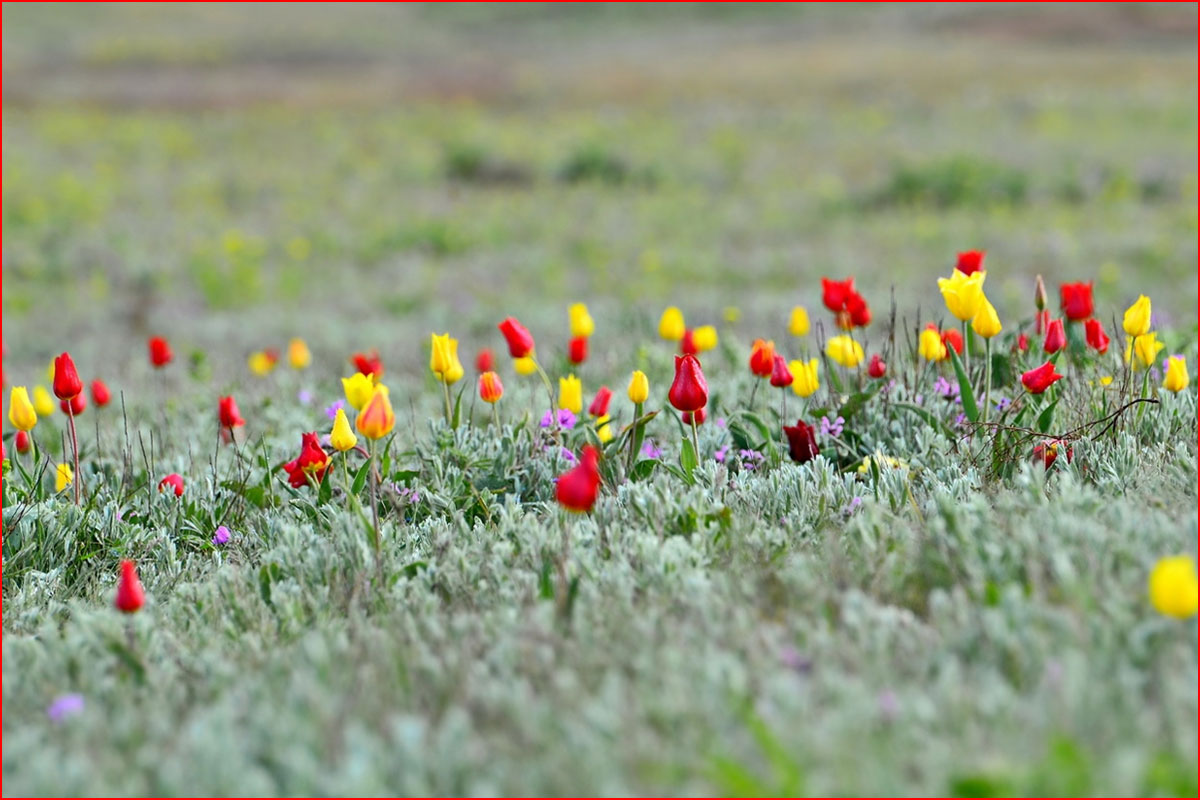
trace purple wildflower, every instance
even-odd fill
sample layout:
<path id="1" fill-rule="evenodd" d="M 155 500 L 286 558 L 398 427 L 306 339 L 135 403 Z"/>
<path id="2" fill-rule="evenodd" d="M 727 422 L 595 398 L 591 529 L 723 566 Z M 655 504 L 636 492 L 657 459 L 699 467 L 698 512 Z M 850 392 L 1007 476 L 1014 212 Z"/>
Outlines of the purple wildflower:
<path id="1" fill-rule="evenodd" d="M 729 445 L 724 445 L 714 452 L 713 458 L 718 462 L 724 463 L 729 449 Z"/>
<path id="2" fill-rule="evenodd" d="M 962 389 L 957 383 L 950 383 L 946 378 L 939 376 L 934 385 L 933 390 L 945 399 L 958 398 Z"/>
<path id="3" fill-rule="evenodd" d="M 561 450 L 561 456 L 567 463 L 571 464 L 575 464 L 577 459 L 575 455 L 567 448 L 563 447 Z"/>
<path id="4" fill-rule="evenodd" d="M 230 532 L 226 526 L 222 525 L 216 529 L 211 541 L 213 545 L 218 546 L 224 545 L 229 542 L 231 536 Z"/>
<path id="5" fill-rule="evenodd" d="M 558 429 L 570 429 L 574 427 L 576 422 L 576 416 L 568 409 L 558 409 L 557 424 Z M 554 424 L 554 417 L 552 411 L 547 411 L 540 422 L 540 427 L 545 428 L 551 428 Z"/>
<path id="6" fill-rule="evenodd" d="M 1002 412 L 1008 408 L 1011 404 L 1011 400 L 1007 397 L 1000 397 L 996 403 L 995 408 L 997 412 Z"/>
<path id="7" fill-rule="evenodd" d="M 893 691 L 889 689 L 879 693 L 877 700 L 879 711 L 882 717 L 887 721 L 891 721 L 896 717 L 899 711 L 899 706 L 898 699 Z"/>
<path id="8" fill-rule="evenodd" d="M 847 517 L 851 516 L 862 504 L 862 498 L 858 496 L 854 496 L 847 506 L 842 511 L 843 515 Z"/>
<path id="9" fill-rule="evenodd" d="M 334 420 L 337 416 L 337 412 L 345 407 L 346 401 L 343 399 L 339 399 L 324 410 L 326 415 L 330 420 Z"/>
<path id="10" fill-rule="evenodd" d="M 727 424 L 726 418 L 722 417 L 717 417 L 714 422 L 715 425 L 720 428 L 726 428 Z"/>
<path id="11" fill-rule="evenodd" d="M 748 471 L 752 471 L 762 464 L 765 459 L 764 455 L 756 450 L 739 450 L 738 455 L 743 467 Z"/>
<path id="12" fill-rule="evenodd" d="M 840 415 L 832 420 L 828 417 L 821 418 L 821 426 L 820 433 L 824 436 L 838 437 L 843 432 L 844 426 L 844 418 Z"/>
<path id="13" fill-rule="evenodd" d="M 643 444 L 641 450 L 641 454 L 652 459 L 657 459 L 661 457 L 662 453 L 661 448 L 657 447 L 652 440 L 646 440 Z"/>
<path id="14" fill-rule="evenodd" d="M 48 707 L 46 713 L 50 720 L 55 723 L 60 723 L 69 717 L 82 712 L 85 707 L 84 697 L 76 692 L 57 697 Z"/>
<path id="15" fill-rule="evenodd" d="M 418 492 L 415 488 L 407 487 L 399 487 L 398 493 L 402 499 L 411 504 L 419 503 L 420 496 Z"/>
<path id="16" fill-rule="evenodd" d="M 810 659 L 804 656 L 794 647 L 790 645 L 785 645 L 781 650 L 779 654 L 780 659 L 784 666 L 797 672 L 802 674 L 806 674 L 812 670 L 812 663 Z"/>
<path id="17" fill-rule="evenodd" d="M 956 418 L 954 424 L 956 427 L 960 427 L 964 425 L 966 421 L 965 413 L 959 413 Z"/>
<path id="18" fill-rule="evenodd" d="M 297 395 L 298 401 L 303 405 L 307 406 L 311 403 L 313 398 L 311 392 L 306 389 L 300 389 Z"/>

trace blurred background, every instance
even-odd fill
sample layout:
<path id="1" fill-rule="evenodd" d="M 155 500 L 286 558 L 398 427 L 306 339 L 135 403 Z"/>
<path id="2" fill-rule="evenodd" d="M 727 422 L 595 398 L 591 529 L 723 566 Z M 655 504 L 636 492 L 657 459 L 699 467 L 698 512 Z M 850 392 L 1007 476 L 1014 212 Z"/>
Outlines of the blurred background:
<path id="1" fill-rule="evenodd" d="M 144 336 L 158 332 L 187 348 L 248 352 L 299 335 L 341 360 L 349 348 L 381 347 L 390 362 L 417 368 L 426 358 L 428 330 L 450 329 L 472 344 L 499 344 L 494 323 L 511 312 L 566 343 L 566 302 L 587 300 L 604 334 L 650 328 L 666 303 L 682 305 L 691 323 L 718 323 L 727 335 L 781 335 L 791 304 L 819 305 L 819 277 L 853 275 L 882 320 L 894 298 L 911 317 L 944 314 L 934 282 L 961 249 L 986 248 L 989 292 L 1005 320 L 1029 316 L 1034 275 L 1044 274 L 1053 293 L 1060 281 L 1095 279 L 1098 313 L 1120 311 L 1141 292 L 1152 294 L 1160 323 L 1196 329 L 1196 7 L 1192 5 L 462 5 L 6 5 L 4 10 L 3 319 L 10 360 L 41 364 L 64 347 L 144 362 Z"/>

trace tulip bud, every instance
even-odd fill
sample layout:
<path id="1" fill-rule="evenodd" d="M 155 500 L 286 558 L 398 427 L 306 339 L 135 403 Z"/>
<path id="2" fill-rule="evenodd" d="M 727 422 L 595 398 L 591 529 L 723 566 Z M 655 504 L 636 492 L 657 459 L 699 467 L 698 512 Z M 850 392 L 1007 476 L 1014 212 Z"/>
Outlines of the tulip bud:
<path id="1" fill-rule="evenodd" d="M 355 410 L 360 410 L 370 399 L 376 388 L 370 377 L 360 372 L 349 378 L 343 378 L 342 382 L 345 395 L 348 402 Z"/>
<path id="2" fill-rule="evenodd" d="M 795 306 L 791 312 L 788 323 L 788 330 L 791 335 L 798 337 L 802 337 L 808 334 L 810 327 L 810 322 L 807 310 L 801 306 Z"/>
<path id="3" fill-rule="evenodd" d="M 987 272 L 982 271 L 967 275 L 956 269 L 950 278 L 938 278 L 937 283 L 948 310 L 958 319 L 964 321 L 972 320 L 979 311 L 984 298 L 983 287 Z"/>
<path id="4" fill-rule="evenodd" d="M 91 389 L 92 399 L 98 409 L 104 407 L 111 401 L 111 394 L 105 383 L 101 380 L 97 379 L 91 383 Z"/>
<path id="5" fill-rule="evenodd" d="M 699 361 L 691 355 L 675 357 L 676 374 L 668 396 L 670 403 L 679 411 L 694 411 L 704 407 L 708 399 L 708 387 Z"/>
<path id="6" fill-rule="evenodd" d="M 795 378 L 792 387 L 795 394 L 801 397 L 809 397 L 819 389 L 818 369 L 819 363 L 818 359 L 812 358 L 806 363 L 796 360 L 789 363 L 789 370 Z"/>
<path id="7" fill-rule="evenodd" d="M 920 356 L 927 361 L 934 362 L 940 361 L 948 357 L 947 348 L 935 326 L 930 325 L 920 333 L 918 347 Z"/>
<path id="8" fill-rule="evenodd" d="M 523 357 L 513 359 L 513 366 L 516 373 L 523 376 L 527 376 L 533 374 L 537 371 L 537 365 L 535 360 L 531 357 Z"/>
<path id="9" fill-rule="evenodd" d="M 628 386 L 627 393 L 630 401 L 636 405 L 647 401 L 649 390 L 648 378 L 641 370 L 633 370 L 630 382 Z"/>
<path id="10" fill-rule="evenodd" d="M 1073 321 L 1083 321 L 1093 316 L 1093 283 L 1089 282 L 1066 283 L 1060 286 L 1061 309 L 1068 320 Z"/>
<path id="11" fill-rule="evenodd" d="M 767 341 L 757 338 L 753 343 L 749 363 L 749 367 L 752 373 L 759 377 L 771 377 L 775 353 L 773 341 Z"/>
<path id="12" fill-rule="evenodd" d="M 504 336 L 508 345 L 511 356 L 516 359 L 528 357 L 533 352 L 534 346 L 534 340 L 530 332 L 513 317 L 508 317 L 497 326 Z"/>
<path id="13" fill-rule="evenodd" d="M 113 605 L 119 610 L 125 613 L 135 613 L 143 607 L 145 600 L 145 594 L 137 574 L 136 567 L 133 561 L 126 559 L 121 562 L 121 573 Z"/>
<path id="14" fill-rule="evenodd" d="M 1189 556 L 1178 556 L 1160 559 L 1150 573 L 1148 584 L 1149 597 L 1154 608 L 1163 615 L 1186 620 L 1196 615 L 1198 602 L 1198 582 L 1195 564 Z"/>
<path id="15" fill-rule="evenodd" d="M 681 418 L 684 425 L 689 427 L 693 425 L 700 426 L 706 421 L 707 415 L 705 408 L 700 408 L 693 412 L 683 412 Z"/>
<path id="16" fill-rule="evenodd" d="M 607 414 L 599 416 L 596 420 L 596 434 L 600 442 L 606 443 L 612 440 L 613 435 L 610 423 L 611 417 Z"/>
<path id="17" fill-rule="evenodd" d="M 1131 357 L 1131 350 L 1136 357 L 1133 363 L 1133 367 L 1138 370 L 1150 367 L 1155 363 L 1158 354 L 1166 345 L 1158 340 L 1157 333 L 1148 333 L 1127 341 L 1124 361 L 1129 364 Z"/>
<path id="18" fill-rule="evenodd" d="M 945 357 L 949 357 L 949 349 L 951 348 L 960 356 L 963 352 L 963 348 L 964 344 L 962 334 L 956 329 L 949 329 L 941 332 L 941 338 L 947 349 Z"/>
<path id="19" fill-rule="evenodd" d="M 1041 394 L 1051 385 L 1064 376 L 1055 372 L 1054 364 L 1047 362 L 1046 363 L 1030 371 L 1023 373 L 1021 380 L 1027 391 L 1032 394 Z"/>
<path id="20" fill-rule="evenodd" d="M 612 395 L 611 389 L 603 385 L 597 392 L 592 402 L 589 406 L 588 411 L 589 415 L 596 417 L 601 417 L 607 415 Z"/>
<path id="21" fill-rule="evenodd" d="M 570 340 L 568 344 L 568 360 L 573 364 L 577 365 L 581 364 L 586 360 L 588 352 L 588 341 L 587 337 L 575 337 Z"/>
<path id="22" fill-rule="evenodd" d="M 856 368 L 864 358 L 864 352 L 860 344 L 849 336 L 843 335 L 830 338 L 826 344 L 826 353 L 833 361 L 846 368 Z"/>
<path id="23" fill-rule="evenodd" d="M 157 369 L 163 367 L 173 360 L 173 352 L 167 340 L 161 337 L 151 337 L 148 341 L 149 360 L 152 366 Z"/>
<path id="24" fill-rule="evenodd" d="M 55 492 L 62 492 L 74 482 L 74 475 L 70 464 L 64 463 L 59 463 L 56 469 Z"/>
<path id="25" fill-rule="evenodd" d="M 710 324 L 698 327 L 692 331 L 693 346 L 697 354 L 709 351 L 715 349 L 718 344 L 718 334 L 716 328 Z"/>
<path id="26" fill-rule="evenodd" d="M 228 396 L 219 398 L 218 407 L 218 416 L 219 426 L 224 429 L 230 429 L 244 425 L 245 421 L 241 416 L 236 402 L 232 396 Z"/>
<path id="27" fill-rule="evenodd" d="M 983 270 L 983 263 L 987 251 L 973 250 L 958 253 L 957 256 L 956 270 L 964 274 L 969 276 L 979 271 Z"/>
<path id="28" fill-rule="evenodd" d="M 289 341 L 288 350 L 288 358 L 290 366 L 296 370 L 301 370 L 307 368 L 311 363 L 312 357 L 311 352 L 304 340 L 300 338 L 293 338 Z"/>
<path id="29" fill-rule="evenodd" d="M 372 349 L 369 354 L 356 353 L 352 356 L 351 361 L 355 366 L 358 373 L 372 377 L 374 382 L 378 383 L 381 379 L 385 371 L 377 350 Z"/>
<path id="30" fill-rule="evenodd" d="M 69 400 L 60 400 L 60 407 L 63 413 L 73 416 L 80 416 L 86 408 L 86 396 L 82 392 Z"/>
<path id="31" fill-rule="evenodd" d="M 80 394 L 84 388 L 75 367 L 74 363 L 68 353 L 64 352 L 54 360 L 54 370 L 53 389 L 56 396 L 61 400 L 68 400 Z"/>
<path id="32" fill-rule="evenodd" d="M 659 323 L 659 334 L 662 339 L 670 341 L 680 341 L 686 333 L 686 327 L 683 314 L 679 308 L 672 306 L 664 310 Z"/>
<path id="33" fill-rule="evenodd" d="M 478 384 L 480 397 L 483 401 L 492 404 L 496 403 L 503 395 L 503 386 L 499 376 L 495 372 L 487 371 L 480 375 Z"/>
<path id="34" fill-rule="evenodd" d="M 184 489 L 184 482 L 182 476 L 176 473 L 171 473 L 162 478 L 158 485 L 158 491 L 161 493 L 167 490 L 173 490 L 176 497 L 182 496 Z"/>
<path id="35" fill-rule="evenodd" d="M 1186 389 L 1190 382 L 1186 361 L 1183 357 L 1171 356 L 1168 360 L 1163 386 L 1166 390 L 1177 393 Z"/>
<path id="36" fill-rule="evenodd" d="M 594 322 L 585 304 L 583 303 L 575 303 L 568 308 L 571 338 L 586 338 L 591 336 L 594 332 Z"/>
<path id="37" fill-rule="evenodd" d="M 388 392 L 378 387 L 356 418 L 356 429 L 369 439 L 377 440 L 387 435 L 393 429 L 395 421 L 394 413 L 388 397 Z"/>
<path id="38" fill-rule="evenodd" d="M 19 454 L 25 454 L 29 452 L 31 448 L 31 437 L 25 430 L 18 430 L 14 438 L 16 449 Z"/>
<path id="39" fill-rule="evenodd" d="M 1048 354 L 1053 354 L 1065 348 L 1066 344 L 1066 335 L 1062 319 L 1052 319 L 1048 326 L 1044 342 L 1044 351 Z"/>
<path id="40" fill-rule="evenodd" d="M 431 333 L 431 354 L 430 367 L 437 379 L 450 386 L 461 378 L 464 372 L 457 353 L 458 341 L 447 333 L 440 336 Z"/>
<path id="41" fill-rule="evenodd" d="M 887 366 L 878 353 L 872 355 L 868 365 L 868 375 L 873 379 L 879 379 L 885 376 L 887 370 Z"/>
<path id="42" fill-rule="evenodd" d="M 976 334 L 985 339 L 992 338 L 1000 333 L 1002 326 L 995 308 L 985 296 L 979 309 L 972 323 L 972 328 Z"/>
<path id="43" fill-rule="evenodd" d="M 38 417 L 48 417 L 53 414 L 56 407 L 52 396 L 44 387 L 39 385 L 34 387 L 33 394 L 33 405 Z"/>
<path id="44" fill-rule="evenodd" d="M 780 388 L 785 388 L 794 382 L 794 377 L 789 369 L 786 360 L 780 355 L 775 353 L 772 363 L 772 370 L 770 376 L 770 383 L 773 387 Z"/>
<path id="45" fill-rule="evenodd" d="M 1101 354 L 1106 353 L 1109 347 L 1110 339 L 1106 334 L 1100 321 L 1095 318 L 1090 318 L 1084 323 L 1085 331 L 1085 338 L 1088 346 L 1094 349 Z"/>
<path id="46" fill-rule="evenodd" d="M 38 417 L 34 407 L 29 398 L 27 388 L 23 386 L 17 386 L 12 389 L 10 393 L 9 420 L 15 429 L 22 432 L 28 432 L 35 427 Z"/>
<path id="47" fill-rule="evenodd" d="M 354 448 L 357 444 L 357 437 L 352 430 L 343 408 L 339 408 L 336 413 L 330 437 L 330 445 L 339 452 L 345 452 Z"/>
<path id="48" fill-rule="evenodd" d="M 819 453 L 819 449 L 813 427 L 799 419 L 795 426 L 784 426 L 783 430 L 788 440 L 789 448 L 789 454 L 793 461 L 803 464 L 815 458 Z"/>
<path id="49" fill-rule="evenodd" d="M 573 373 L 568 377 L 560 378 L 560 392 L 558 400 L 558 407 L 569 410 L 575 414 L 581 413 L 583 404 L 582 397 L 582 383 Z"/>
<path id="50" fill-rule="evenodd" d="M 693 329 L 687 328 L 680 342 L 680 355 L 696 355 L 698 352 L 695 342 Z"/>
<path id="51" fill-rule="evenodd" d="M 478 352 L 476 360 L 476 368 L 480 374 L 493 371 L 494 367 L 494 359 L 493 354 L 490 348 L 483 348 Z"/>
<path id="52" fill-rule="evenodd" d="M 845 310 L 847 301 L 851 295 L 855 293 L 853 277 L 842 281 L 834 281 L 822 276 L 822 300 L 827 309 L 836 314 Z"/>
<path id="53" fill-rule="evenodd" d="M 591 510 L 596 501 L 601 480 L 598 468 L 600 453 L 595 447 L 589 445 L 584 448 L 578 465 L 559 476 L 556 486 L 556 496 L 558 501 L 566 510 L 576 513 L 585 513 Z"/>
<path id="54" fill-rule="evenodd" d="M 1035 292 L 1035 306 L 1038 311 L 1046 310 L 1047 302 L 1047 293 L 1042 276 L 1040 274 L 1036 277 Z"/>
<path id="55" fill-rule="evenodd" d="M 1125 332 L 1132 337 L 1142 336 L 1148 333 L 1151 325 L 1151 301 L 1146 295 L 1139 295 L 1137 301 L 1124 313 L 1123 325 Z"/>

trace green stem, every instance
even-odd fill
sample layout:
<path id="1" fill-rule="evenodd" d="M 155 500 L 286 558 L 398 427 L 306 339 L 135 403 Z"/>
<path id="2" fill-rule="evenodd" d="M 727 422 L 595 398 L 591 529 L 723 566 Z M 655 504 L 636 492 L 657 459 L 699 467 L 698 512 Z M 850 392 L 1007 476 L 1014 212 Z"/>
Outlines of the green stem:
<path id="1" fill-rule="evenodd" d="M 697 411 L 693 411 L 691 414 L 691 426 L 693 446 L 697 462 L 699 462 L 700 456 L 700 452 L 698 446 L 698 441 L 696 417 Z"/>
<path id="2" fill-rule="evenodd" d="M 987 424 L 990 408 L 990 391 L 992 368 L 990 352 L 991 344 L 991 338 L 985 339 L 985 387 L 983 417 L 983 422 Z"/>
<path id="3" fill-rule="evenodd" d="M 493 427 L 498 428 L 500 424 L 498 414 L 497 404 L 495 402 L 491 403 L 492 409 L 492 421 Z"/>
<path id="4" fill-rule="evenodd" d="M 371 502 L 373 525 L 373 542 L 377 565 L 381 565 L 381 543 L 377 502 L 377 490 L 378 476 L 376 471 L 375 456 L 376 440 L 370 440 L 369 451 L 369 462 L 371 494 Z"/>
<path id="5" fill-rule="evenodd" d="M 445 403 L 445 418 L 447 427 L 452 426 L 452 413 L 450 396 L 448 383 L 444 379 L 440 379 L 442 383 Z"/>
<path id="6" fill-rule="evenodd" d="M 642 418 L 643 408 L 643 403 L 635 403 L 634 425 L 634 429 L 631 434 L 626 473 L 631 474 L 636 461 L 638 451 L 640 448 L 644 432 L 643 426 L 638 421 Z"/>
<path id="7" fill-rule="evenodd" d="M 78 505 L 80 501 L 79 492 L 79 480 L 80 482 L 77 436 L 74 415 L 70 400 L 67 400 L 67 408 L 70 434 L 72 447 L 74 470 L 72 484 L 75 505 Z"/>

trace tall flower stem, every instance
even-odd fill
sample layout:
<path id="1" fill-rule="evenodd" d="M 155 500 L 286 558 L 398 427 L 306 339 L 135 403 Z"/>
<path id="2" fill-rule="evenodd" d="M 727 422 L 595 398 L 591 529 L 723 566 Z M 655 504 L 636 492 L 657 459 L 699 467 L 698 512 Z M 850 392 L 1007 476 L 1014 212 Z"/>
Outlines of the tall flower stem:
<path id="1" fill-rule="evenodd" d="M 990 392 L 992 368 L 990 349 L 991 349 L 991 338 L 985 339 L 985 370 L 984 387 L 985 391 L 984 396 L 983 423 L 987 423 L 990 407 Z"/>
<path id="2" fill-rule="evenodd" d="M 963 344 L 963 350 L 964 360 L 963 367 L 969 377 L 970 374 L 970 359 L 971 353 L 969 333 L 966 320 L 961 321 Z"/>
<path id="3" fill-rule="evenodd" d="M 79 488 L 79 484 L 80 478 L 77 436 L 73 409 L 71 405 L 71 399 L 66 401 L 69 424 L 69 429 L 72 447 L 74 470 L 72 484 L 75 504 L 78 505 L 80 501 Z"/>
<path id="4" fill-rule="evenodd" d="M 449 384 L 443 379 L 439 381 L 442 383 L 445 403 L 445 418 L 448 428 L 452 423 L 452 409 L 449 388 Z"/>
<path id="5" fill-rule="evenodd" d="M 691 427 L 693 446 L 695 455 L 698 463 L 700 456 L 700 452 L 698 446 L 698 439 L 696 417 L 697 411 L 693 411 L 691 414 Z"/>
<path id="6" fill-rule="evenodd" d="M 630 443 L 627 464 L 626 475 L 631 474 L 636 460 L 637 452 L 640 447 L 643 429 L 639 422 L 642 416 L 643 408 L 643 403 L 635 403 L 634 428 L 630 436 Z"/>
<path id="7" fill-rule="evenodd" d="M 377 498 L 378 473 L 376 471 L 376 442 L 372 438 L 369 445 L 369 461 L 371 496 L 371 504 L 373 524 L 373 543 L 377 565 L 381 566 L 381 545 Z"/>
<path id="8" fill-rule="evenodd" d="M 493 427 L 498 428 L 500 424 L 499 419 L 497 405 L 496 403 L 491 403 L 492 411 L 492 421 Z"/>

